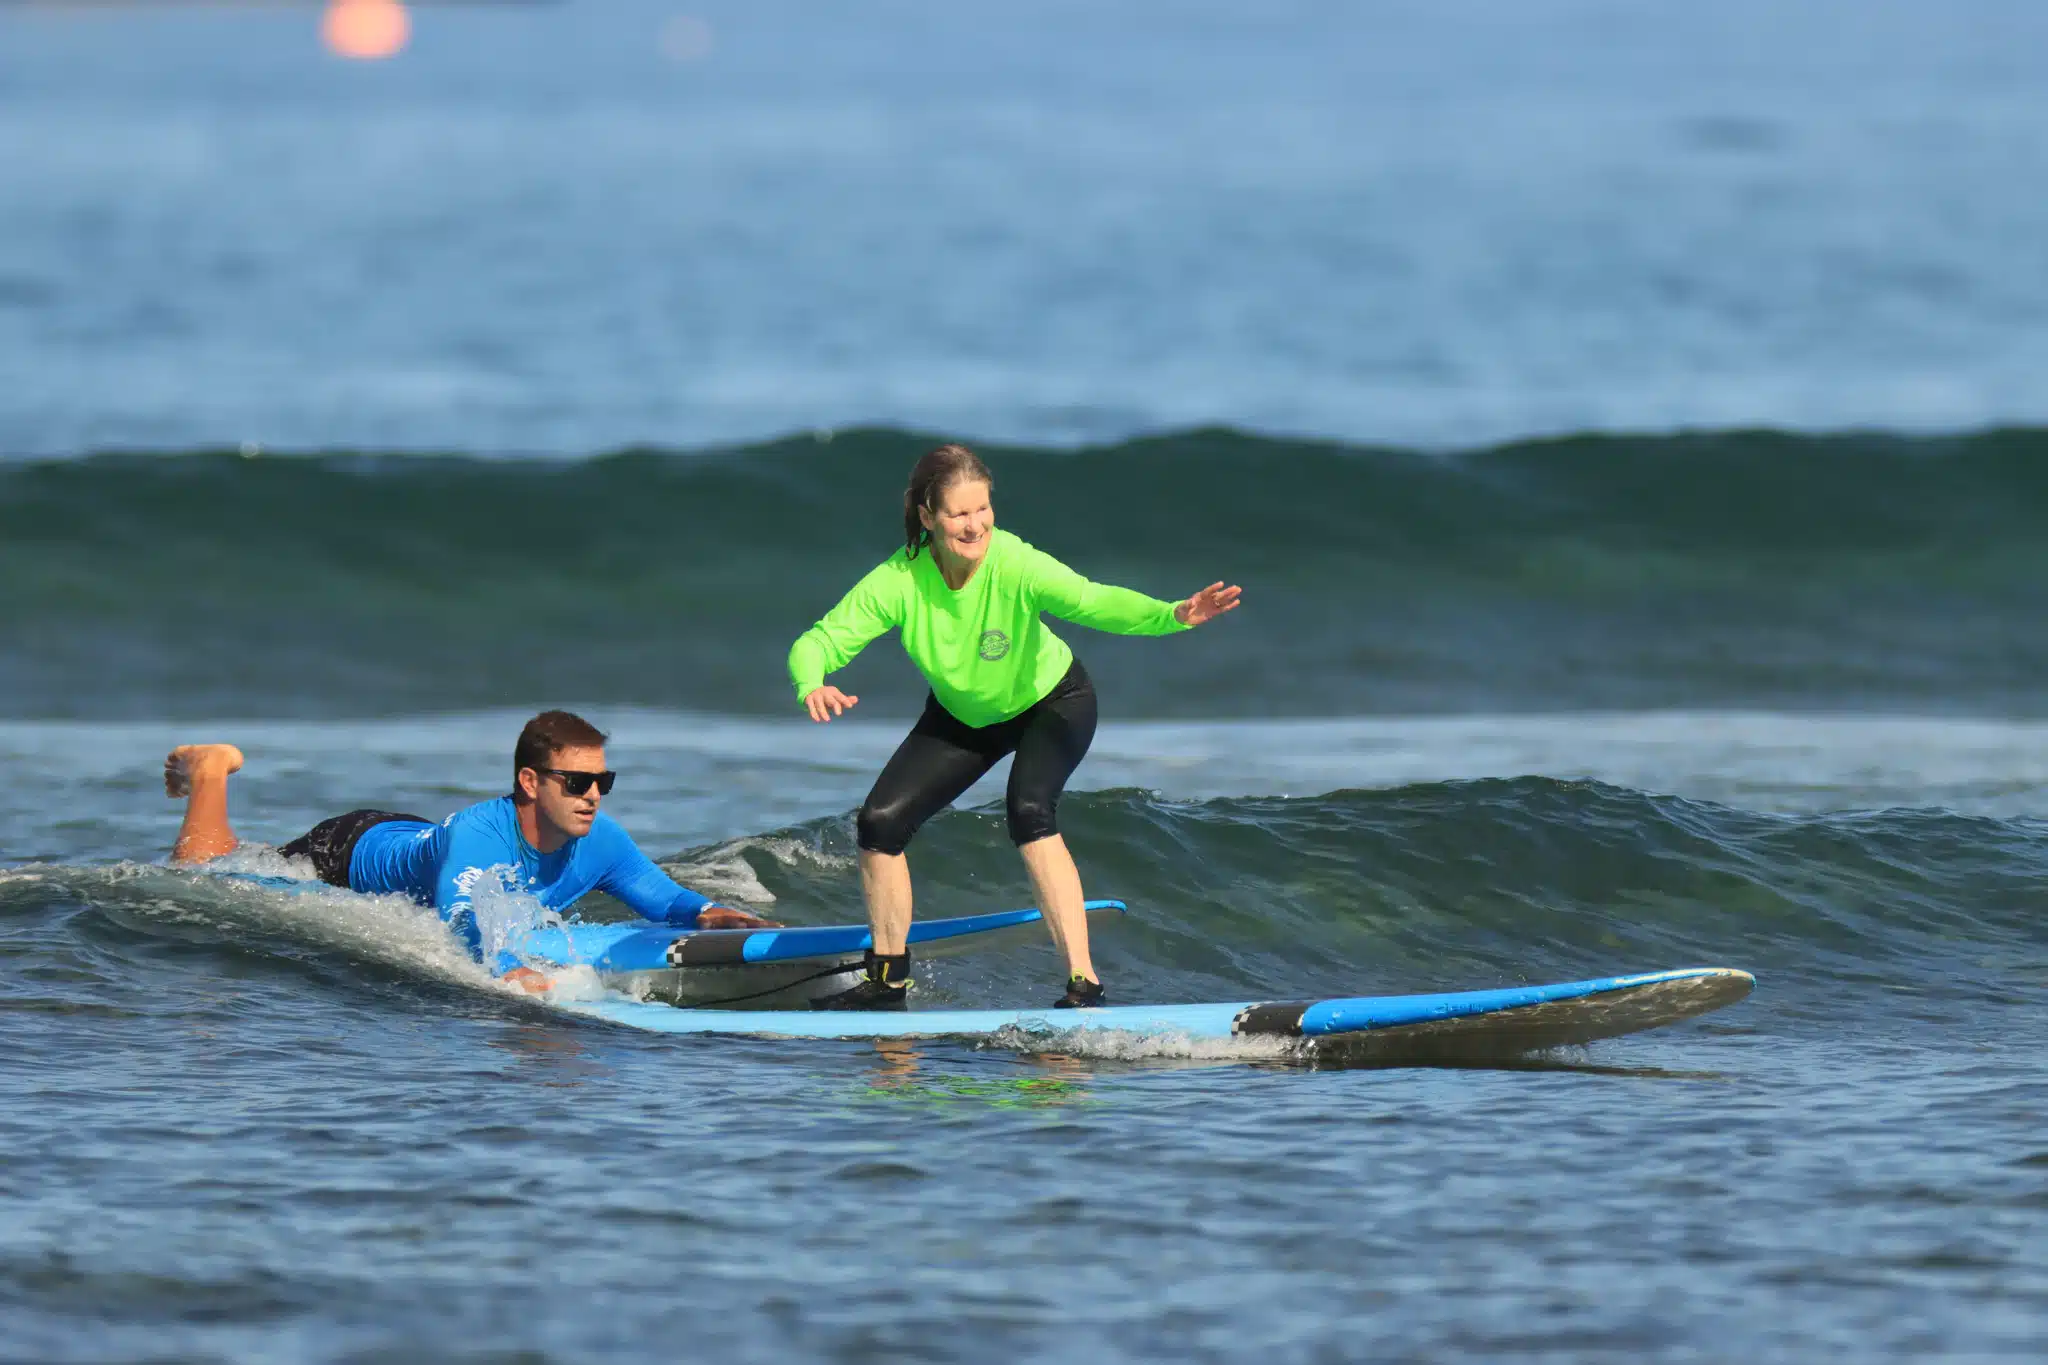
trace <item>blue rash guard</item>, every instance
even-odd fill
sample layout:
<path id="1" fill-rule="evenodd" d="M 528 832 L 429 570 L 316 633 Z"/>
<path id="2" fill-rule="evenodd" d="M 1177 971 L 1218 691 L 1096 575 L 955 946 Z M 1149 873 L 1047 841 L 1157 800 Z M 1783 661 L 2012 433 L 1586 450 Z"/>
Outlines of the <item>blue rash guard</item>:
<path id="1" fill-rule="evenodd" d="M 543 855 L 522 836 L 513 799 L 506 796 L 467 807 L 437 825 L 409 819 L 386 821 L 370 827 L 359 837 L 350 858 L 349 881 L 352 890 L 369 893 L 400 892 L 435 908 L 477 959 L 499 975 L 522 964 L 498 943 L 488 959 L 471 896 L 480 880 L 493 877 L 492 886 L 533 895 L 543 906 L 560 914 L 593 889 L 609 893 L 649 920 L 682 927 L 693 925 L 710 899 L 679 885 L 646 856 L 617 822 L 599 812 L 589 833 Z"/>

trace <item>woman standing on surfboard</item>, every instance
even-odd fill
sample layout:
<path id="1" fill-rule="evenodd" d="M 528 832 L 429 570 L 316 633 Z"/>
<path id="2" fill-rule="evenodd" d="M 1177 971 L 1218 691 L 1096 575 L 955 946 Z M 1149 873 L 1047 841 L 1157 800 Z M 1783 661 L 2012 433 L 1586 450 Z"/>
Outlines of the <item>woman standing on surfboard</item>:
<path id="1" fill-rule="evenodd" d="M 1176 603 L 1152 599 L 1130 590 L 1096 584 L 993 523 L 991 473 L 965 446 L 946 444 L 918 460 L 904 495 L 904 547 L 862 578 L 829 613 L 793 644 L 787 664 L 796 692 L 814 722 L 829 722 L 859 700 L 824 681 L 881 634 L 898 628 L 906 652 L 931 686 L 923 714 L 887 764 L 857 815 L 861 883 L 873 938 L 862 983 L 820 1004 L 825 1008 L 902 1008 L 909 983 L 906 937 L 913 910 L 905 849 L 919 827 L 1012 752 L 1006 807 L 1009 832 L 1023 857 L 1051 936 L 1066 959 L 1067 989 L 1058 1006 L 1100 1006 L 1106 998 L 1090 957 L 1081 881 L 1055 821 L 1059 796 L 1090 746 L 1097 723 L 1097 699 L 1089 677 L 1068 646 L 1042 624 L 1041 611 L 1102 631 L 1157 636 L 1196 627 L 1237 607 L 1242 590 L 1219 581 Z"/>

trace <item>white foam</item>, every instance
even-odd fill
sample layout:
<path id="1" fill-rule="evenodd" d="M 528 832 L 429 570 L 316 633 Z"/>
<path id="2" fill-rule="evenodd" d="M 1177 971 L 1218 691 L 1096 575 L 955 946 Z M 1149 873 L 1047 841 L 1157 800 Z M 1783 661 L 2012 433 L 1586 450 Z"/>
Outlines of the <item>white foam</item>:
<path id="1" fill-rule="evenodd" d="M 13 880 L 49 879 L 64 882 L 89 902 L 161 924 L 203 928 L 226 938 L 273 935 L 469 988 L 519 996 L 528 994 L 518 984 L 495 977 L 471 955 L 434 911 L 399 893 L 371 895 L 320 884 L 302 860 L 287 860 L 265 845 L 249 844 L 199 870 L 129 862 L 99 867 L 38 867 L 2 874 Z M 560 920 L 530 895 L 486 886 L 474 896 L 487 955 L 494 954 L 522 926 Z M 616 997 L 590 968 L 549 968 L 554 996 L 570 1000 Z M 221 873 L 287 878 L 309 884 L 285 890 Z"/>
<path id="2" fill-rule="evenodd" d="M 366 895 L 316 883 L 289 890 L 216 874 L 230 871 L 311 881 L 294 873 L 304 869 L 263 846 L 249 845 L 199 871 L 131 863 L 102 868 L 64 869 L 65 877 L 78 879 L 90 901 L 93 880 L 131 892 L 140 888 L 160 891 L 143 905 L 124 899 L 120 910 L 215 929 L 224 935 L 271 934 L 370 959 L 395 968 L 473 986 L 489 987 L 498 984 L 468 954 L 434 913 L 400 894 Z"/>
<path id="3" fill-rule="evenodd" d="M 1300 1040 L 1278 1037 L 1195 1037 L 1179 1032 L 1141 1032 L 1107 1029 L 1080 1029 L 1040 1030 L 1013 1026 L 1000 1029 L 977 1041 L 977 1046 L 1012 1051 L 1030 1055 L 1057 1054 L 1103 1060 L 1171 1060 L 1210 1063 L 1237 1063 L 1286 1060 L 1300 1055 Z"/>

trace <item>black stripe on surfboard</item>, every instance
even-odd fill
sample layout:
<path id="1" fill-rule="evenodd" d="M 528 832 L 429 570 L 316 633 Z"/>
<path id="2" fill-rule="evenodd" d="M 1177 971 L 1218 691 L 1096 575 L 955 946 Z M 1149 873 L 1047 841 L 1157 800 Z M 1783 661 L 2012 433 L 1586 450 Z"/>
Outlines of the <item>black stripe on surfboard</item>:
<path id="1" fill-rule="evenodd" d="M 741 965 L 745 963 L 745 946 L 756 930 L 705 930 L 678 937 L 668 945 L 664 955 L 668 964 L 673 967 Z"/>
<path id="2" fill-rule="evenodd" d="M 1232 1033 L 1239 1036 L 1300 1036 L 1302 1018 L 1315 1002 L 1291 1002 L 1287 1003 L 1266 1003 L 1249 1006 L 1236 1016 L 1232 1024 Z"/>
<path id="3" fill-rule="evenodd" d="M 855 976 L 861 973 L 862 967 L 858 961 L 840 961 L 793 981 L 782 981 L 759 990 L 729 997 L 705 999 L 691 999 L 685 1008 L 725 1008 L 794 990 L 814 982 L 836 976 Z"/>

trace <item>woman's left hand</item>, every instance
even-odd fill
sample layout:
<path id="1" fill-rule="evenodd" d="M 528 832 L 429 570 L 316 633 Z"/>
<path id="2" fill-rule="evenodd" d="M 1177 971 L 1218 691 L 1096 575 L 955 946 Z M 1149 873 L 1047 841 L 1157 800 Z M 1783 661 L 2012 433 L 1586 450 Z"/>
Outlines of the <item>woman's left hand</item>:
<path id="1" fill-rule="evenodd" d="M 714 904 L 705 906 L 699 913 L 695 927 L 702 929 L 747 929 L 784 927 L 779 922 L 768 920 L 740 910 Z"/>
<path id="2" fill-rule="evenodd" d="M 1226 586 L 1219 580 L 1175 605 L 1174 612 L 1175 619 L 1185 626 L 1192 627 L 1201 625 L 1236 608 L 1239 604 L 1242 590 L 1237 585 Z"/>

